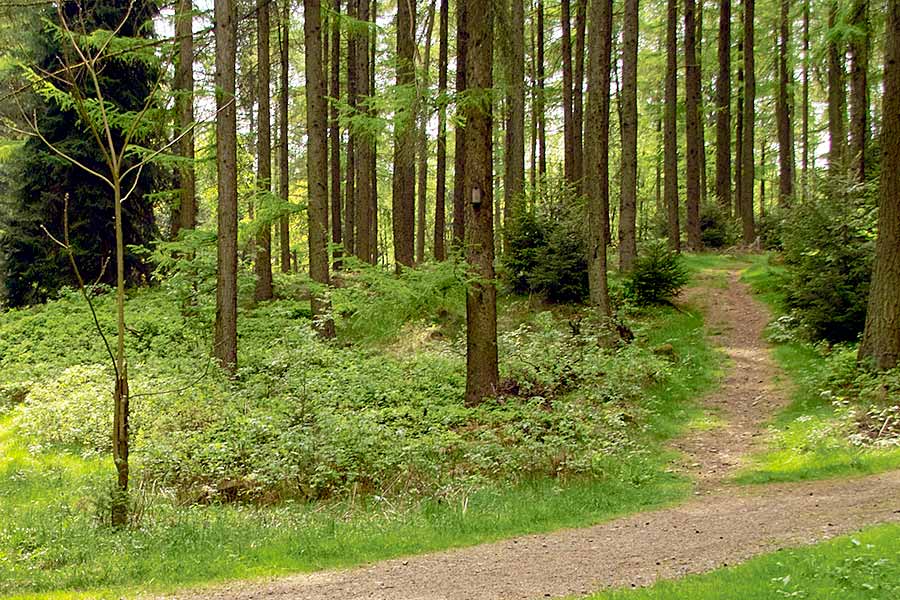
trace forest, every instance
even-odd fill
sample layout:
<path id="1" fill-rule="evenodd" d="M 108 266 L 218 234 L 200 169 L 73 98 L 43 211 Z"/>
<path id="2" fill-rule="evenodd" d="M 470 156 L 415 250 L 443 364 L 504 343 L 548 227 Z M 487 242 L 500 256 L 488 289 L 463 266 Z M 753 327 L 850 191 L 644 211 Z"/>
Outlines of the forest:
<path id="1" fill-rule="evenodd" d="M 143 598 L 442 599 L 583 598 L 592 600 L 824 598 L 894 600 L 900 591 L 900 0 L 0 0 L 0 599 Z"/>

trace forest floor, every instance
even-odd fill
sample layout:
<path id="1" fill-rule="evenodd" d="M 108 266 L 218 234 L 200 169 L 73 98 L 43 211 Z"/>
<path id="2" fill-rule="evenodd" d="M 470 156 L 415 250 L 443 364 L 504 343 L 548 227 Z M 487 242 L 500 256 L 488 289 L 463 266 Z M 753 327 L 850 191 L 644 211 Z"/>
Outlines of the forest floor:
<path id="1" fill-rule="evenodd" d="M 685 300 L 704 309 L 709 334 L 729 361 L 721 387 L 702 401 L 709 412 L 709 426 L 696 429 L 671 444 L 682 456 L 673 468 L 690 475 L 698 482 L 693 499 L 678 506 L 629 516 L 591 527 L 523 537 L 466 548 L 382 562 L 363 567 L 267 580 L 238 582 L 163 597 L 188 600 L 272 598 L 311 599 L 474 600 L 558 597 L 585 594 L 604 588 L 645 586 L 659 580 L 708 571 L 788 546 L 811 544 L 876 523 L 900 522 L 900 471 L 858 478 L 760 486 L 742 486 L 729 481 L 747 457 L 764 446 L 767 423 L 788 402 L 784 376 L 774 362 L 762 334 L 770 314 L 741 281 L 737 270 L 710 270 L 700 274 L 698 284 L 686 291 Z"/>

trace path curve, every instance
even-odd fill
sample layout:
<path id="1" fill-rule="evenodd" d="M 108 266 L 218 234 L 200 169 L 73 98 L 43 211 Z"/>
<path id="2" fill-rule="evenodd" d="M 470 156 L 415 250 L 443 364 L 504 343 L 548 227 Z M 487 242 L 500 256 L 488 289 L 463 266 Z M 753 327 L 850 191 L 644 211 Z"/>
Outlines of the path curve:
<path id="1" fill-rule="evenodd" d="M 680 466 L 698 479 L 698 496 L 680 506 L 632 515 L 591 527 L 523 537 L 466 548 L 382 562 L 346 570 L 242 582 L 158 598 L 186 600 L 264 599 L 277 600 L 521 600 L 584 594 L 603 588 L 648 585 L 658 580 L 707 571 L 784 547 L 813 543 L 875 523 L 900 521 L 900 471 L 861 478 L 796 484 L 738 487 L 724 482 L 761 437 L 767 419 L 787 401 L 773 381 L 779 374 L 761 337 L 769 314 L 750 294 L 735 272 L 728 272 L 724 287 L 715 285 L 715 276 L 707 275 L 713 285 L 692 288 L 687 297 L 704 308 L 714 339 L 732 361 L 721 389 L 707 397 L 704 403 L 724 420 L 724 427 L 692 433 L 672 444 L 686 456 Z"/>

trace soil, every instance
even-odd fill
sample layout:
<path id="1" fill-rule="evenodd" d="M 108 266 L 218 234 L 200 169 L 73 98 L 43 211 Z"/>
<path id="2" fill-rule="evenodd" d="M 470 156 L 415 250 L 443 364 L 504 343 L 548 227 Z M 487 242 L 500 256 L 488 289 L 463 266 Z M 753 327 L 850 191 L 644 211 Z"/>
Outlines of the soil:
<path id="1" fill-rule="evenodd" d="M 473 547 L 387 561 L 358 568 L 273 579 L 240 582 L 163 597 L 187 600 L 242 599 L 350 600 L 355 599 L 412 600 L 516 600 L 585 594 L 604 588 L 648 585 L 659 579 L 672 578 L 738 563 L 758 554 L 820 541 L 876 523 L 900 521 L 900 471 L 861 478 L 760 486 L 737 486 L 726 481 L 743 459 L 763 442 L 767 420 L 788 401 L 778 382 L 783 379 L 761 335 L 770 315 L 752 296 L 734 272 L 704 274 L 705 283 L 688 291 L 687 300 L 705 310 L 709 332 L 730 361 L 721 388 L 703 401 L 723 425 L 695 431 L 671 444 L 684 454 L 677 467 L 697 478 L 696 497 L 679 506 L 629 516 L 591 527 L 527 536 Z"/>

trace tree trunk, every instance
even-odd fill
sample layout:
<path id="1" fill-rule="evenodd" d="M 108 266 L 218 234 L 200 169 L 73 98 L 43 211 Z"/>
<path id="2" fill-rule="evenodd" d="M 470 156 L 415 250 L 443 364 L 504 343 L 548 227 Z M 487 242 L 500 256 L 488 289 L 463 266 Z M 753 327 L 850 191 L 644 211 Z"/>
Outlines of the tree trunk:
<path id="1" fill-rule="evenodd" d="M 446 260 L 445 238 L 446 234 L 446 177 L 447 131 L 447 100 L 449 44 L 449 0 L 440 0 L 439 47 L 439 96 L 438 100 L 439 112 L 438 137 L 437 144 L 436 189 L 434 232 L 434 252 L 436 260 L 441 261 Z"/>
<path id="2" fill-rule="evenodd" d="M 665 89 L 664 157 L 665 199 L 667 210 L 668 239 L 670 248 L 676 251 L 681 251 L 679 216 L 679 207 L 677 173 L 678 165 L 677 134 L 677 14 L 678 0 L 667 0 L 667 16 L 666 51 L 667 59 Z"/>
<path id="3" fill-rule="evenodd" d="M 590 13 L 587 119 L 591 126 L 586 130 L 585 151 L 585 189 L 588 200 L 588 269 L 590 302 L 605 316 L 611 315 L 607 277 L 607 254 L 609 223 L 609 134 L 610 78 L 612 38 L 612 0 L 591 0 Z"/>
<path id="4" fill-rule="evenodd" d="M 308 217 L 309 227 L 308 243 L 309 251 L 310 279 L 325 287 L 330 283 L 327 241 L 328 197 L 327 180 L 327 112 L 325 76 L 322 63 L 322 31 L 320 9 L 320 0 L 304 0 L 304 16 L 307 122 L 308 139 L 307 144 Z M 330 305 L 317 292 L 310 295 L 314 327 L 322 338 L 331 338 L 335 336 L 334 323 L 330 316 Z"/>
<path id="5" fill-rule="evenodd" d="M 374 264 L 376 249 L 374 238 L 376 233 L 375 216 L 373 211 L 374 201 L 374 193 L 370 167 L 373 161 L 375 148 L 372 134 L 367 131 L 357 131 L 356 154 L 355 158 L 357 199 L 356 206 L 356 224 L 357 228 L 356 245 L 357 257 L 362 261 Z M 369 50 L 369 31 L 354 33 L 357 42 L 356 51 L 356 81 L 360 111 L 367 116 L 371 116 L 371 92 L 369 70 L 370 55 Z M 358 0 L 358 19 L 366 23 L 370 22 L 370 7 L 369 0 Z"/>
<path id="6" fill-rule="evenodd" d="M 236 40 L 234 5 L 230 0 L 214 0 L 216 58 L 215 62 L 216 106 L 217 110 L 216 127 L 217 189 L 218 193 L 217 228 L 217 282 L 214 356 L 225 369 L 233 373 L 237 367 L 237 144 L 235 85 Z"/>
<path id="7" fill-rule="evenodd" d="M 547 171 L 546 121 L 545 60 L 544 0 L 538 0 L 537 7 L 537 56 L 538 110 L 538 147 L 539 179 L 543 179 Z"/>
<path id="8" fill-rule="evenodd" d="M 851 23 L 858 32 L 853 38 L 850 44 L 850 130 L 852 169 L 858 181 L 864 182 L 866 178 L 866 164 L 865 157 L 868 138 L 868 55 L 869 41 L 868 0 L 854 0 L 851 17 Z"/>
<path id="9" fill-rule="evenodd" d="M 790 37 L 790 16 L 791 0 L 781 0 L 780 5 L 779 64 L 779 87 L 776 108 L 778 128 L 779 158 L 779 207 L 786 207 L 793 195 L 794 181 L 793 124 L 793 106 L 791 101 L 790 90 L 792 83 L 791 71 L 788 62 L 788 48 Z"/>
<path id="10" fill-rule="evenodd" d="M 514 0 L 509 3 L 510 40 L 508 46 L 511 51 L 507 61 L 507 105 L 504 164 L 504 221 L 507 228 L 514 218 L 520 214 L 525 182 L 525 97 L 524 2 Z"/>
<path id="11" fill-rule="evenodd" d="M 845 123 L 846 105 L 846 85 L 844 69 L 844 49 L 835 36 L 830 36 L 828 44 L 828 125 L 830 142 L 829 165 L 829 174 L 834 175 L 841 175 L 846 165 L 846 127 Z M 832 0 L 829 9 L 828 24 L 829 30 L 834 30 L 837 26 L 837 17 L 840 10 L 839 0 Z"/>
<path id="12" fill-rule="evenodd" d="M 716 118 L 716 196 L 718 205 L 726 214 L 731 211 L 731 70 L 731 0 L 720 0 L 719 7 L 718 70 L 716 86 L 717 109 Z"/>
<path id="13" fill-rule="evenodd" d="M 279 175 L 280 179 L 279 194 L 282 201 L 287 204 L 290 200 L 289 145 L 289 98 L 290 92 L 289 57 L 290 3 L 283 1 L 281 25 L 280 63 L 281 77 L 281 87 L 279 97 L 280 130 Z M 291 269 L 290 230 L 289 216 L 285 215 L 280 218 L 280 255 L 281 269 L 283 273 L 289 273 Z M 339 219 L 335 224 L 336 229 L 340 232 Z"/>
<path id="14" fill-rule="evenodd" d="M 356 219 L 358 211 L 358 191 L 356 185 L 356 178 L 358 170 L 356 156 L 356 147 L 360 132 L 352 126 L 348 126 L 347 154 L 345 176 L 346 180 L 345 187 L 344 225 L 343 230 L 345 252 L 350 256 L 359 256 L 356 246 Z M 347 39 L 347 61 L 346 65 L 347 79 L 347 102 L 350 114 L 355 116 L 358 112 L 358 87 L 357 78 L 358 60 L 357 56 L 358 36 L 348 30 Z M 359 0 L 347 0 L 346 10 L 348 19 L 358 19 L 358 10 Z"/>
<path id="15" fill-rule="evenodd" d="M 453 204 L 452 247 L 459 251 L 464 243 L 466 225 L 465 221 L 466 207 L 465 191 L 466 163 L 465 155 L 467 123 L 458 122 L 455 129 L 454 181 Z M 456 112 L 462 117 L 465 113 L 465 107 L 462 101 L 467 87 L 467 53 L 468 49 L 467 16 L 468 0 L 457 0 L 457 25 L 456 87 Z"/>
<path id="16" fill-rule="evenodd" d="M 258 127 L 257 150 L 257 178 L 258 204 L 261 208 L 270 203 L 266 197 L 271 191 L 271 103 L 270 82 L 271 78 L 270 57 L 270 0 L 257 0 L 257 48 L 258 72 L 257 77 Z M 257 277 L 254 298 L 258 301 L 273 299 L 273 289 L 271 255 L 271 233 L 272 227 L 264 210 L 260 218 L 261 222 L 256 241 L 256 249 L 255 268 Z"/>
<path id="17" fill-rule="evenodd" d="M 467 371 L 466 404 L 470 406 L 478 404 L 486 397 L 496 394 L 499 379 L 498 370 L 496 291 L 494 268 L 493 205 L 492 105 L 488 102 L 470 102 L 465 104 L 466 130 L 465 159 L 466 163 L 465 182 L 466 210 L 466 257 L 473 276 L 467 287 Z M 469 89 L 476 93 L 490 93 L 493 86 L 493 3 L 480 0 L 466 0 L 467 57 L 466 80 Z"/>
<path id="18" fill-rule="evenodd" d="M 330 104 L 330 127 L 329 131 L 330 141 L 330 166 L 331 182 L 329 191 L 330 195 L 331 208 L 332 242 L 335 246 L 333 253 L 334 269 L 339 270 L 342 266 L 341 258 L 343 253 L 341 248 L 343 241 L 342 219 L 341 166 L 341 140 L 338 104 L 341 92 L 340 87 L 341 30 L 340 23 L 341 0 L 334 0 L 331 28 L 331 47 L 330 73 L 331 79 L 329 96 L 333 99 Z"/>
<path id="19" fill-rule="evenodd" d="M 697 16 L 695 0 L 685 0 L 685 12 L 684 16 L 685 28 L 685 64 L 686 146 L 687 150 L 686 161 L 687 193 L 686 201 L 687 215 L 687 245 L 690 250 L 697 251 L 701 248 L 700 229 L 701 167 L 700 153 L 704 151 L 700 134 L 700 97 L 701 93 L 700 70 L 697 58 L 696 40 L 697 42 Z"/>
<path id="20" fill-rule="evenodd" d="M 174 81 L 176 110 L 179 128 L 182 132 L 187 131 L 179 142 L 179 155 L 188 161 L 178 169 L 180 193 L 177 217 L 172 224 L 172 236 L 176 237 L 181 229 L 195 229 L 197 214 L 195 172 L 193 162 L 195 155 L 194 133 L 190 130 L 194 123 L 193 94 L 194 87 L 193 66 L 194 55 L 193 32 L 193 12 L 192 0 L 179 0 L 175 22 L 175 34 L 178 41 L 178 59 Z"/>
<path id="21" fill-rule="evenodd" d="M 584 87 L 585 49 L 587 0 L 576 0 L 575 53 L 574 62 L 573 85 L 574 90 L 573 99 L 574 154 L 576 190 L 580 195 L 583 191 L 584 163 L 584 111 L 583 107 Z"/>
<path id="22" fill-rule="evenodd" d="M 638 123 L 637 100 L 637 71 L 639 28 L 639 0 L 625 0 L 623 24 L 623 54 L 621 103 L 622 107 L 621 138 L 621 153 L 619 241 L 619 269 L 627 272 L 632 270 L 637 252 L 636 241 L 637 191 L 637 127 Z"/>
<path id="23" fill-rule="evenodd" d="M 537 63 L 536 22 L 534 7 L 533 4 L 530 4 L 531 11 L 530 26 L 530 70 L 529 74 L 530 82 L 531 113 L 530 126 L 530 140 L 531 150 L 530 173 L 530 187 L 533 192 L 537 192 L 538 186 L 537 174 L 538 168 L 538 156 L 537 152 L 538 138 L 538 110 Z"/>
<path id="24" fill-rule="evenodd" d="M 570 0 L 560 0 L 562 36 L 561 41 L 562 64 L 563 70 L 562 95 L 564 123 L 564 175 L 567 182 L 575 183 L 575 155 L 574 147 L 575 143 L 573 105 L 573 68 L 571 22 L 570 9 Z"/>
<path id="25" fill-rule="evenodd" d="M 745 0 L 744 11 L 743 53 L 744 69 L 743 139 L 742 146 L 742 176 L 743 180 L 741 204 L 742 227 L 743 239 L 745 243 L 750 244 L 755 240 L 755 228 L 753 206 L 755 171 L 754 155 L 755 109 L 756 85 L 755 81 L 754 26 L 755 0 Z"/>
<path id="26" fill-rule="evenodd" d="M 804 0 L 803 21 L 803 55 L 802 78 L 802 167 L 802 184 L 804 201 L 809 198 L 809 126 L 810 104 L 809 88 L 810 50 L 810 34 L 809 30 L 810 16 L 810 0 Z"/>
<path id="27" fill-rule="evenodd" d="M 422 77 L 420 82 L 421 90 L 418 95 L 418 109 L 420 124 L 420 129 L 418 134 L 417 161 L 417 204 L 416 262 L 421 264 L 425 259 L 426 204 L 427 198 L 428 163 L 428 133 L 427 128 L 431 115 L 430 105 L 425 104 L 424 99 L 429 92 L 431 83 L 430 74 L 432 38 L 435 18 L 436 0 L 432 0 L 429 11 L 426 32 L 424 57 L 422 61 Z"/>
<path id="28" fill-rule="evenodd" d="M 377 264 L 380 256 L 386 256 L 386 251 L 382 254 L 379 245 L 378 183 L 377 172 L 378 149 L 377 151 L 378 138 L 375 134 L 370 136 L 371 144 L 371 151 L 368 156 L 367 171 L 370 183 L 369 200 L 370 204 L 369 213 L 371 215 L 370 242 L 371 253 L 369 261 L 372 265 Z M 370 32 L 368 38 L 368 94 L 371 99 L 370 106 L 368 113 L 373 118 L 378 118 L 377 104 L 373 101 L 377 97 L 376 88 L 376 64 L 377 28 L 373 28 Z M 377 14 L 378 0 L 371 0 L 370 15 L 370 22 L 377 25 Z M 381 244 L 381 248 L 385 248 L 387 244 Z"/>
<path id="29" fill-rule="evenodd" d="M 412 267 L 414 263 L 415 201 L 415 181 L 416 109 L 414 99 L 416 79 L 415 70 L 415 21 L 413 0 L 398 0 L 396 23 L 396 76 L 397 88 L 405 102 L 394 111 L 394 159 L 392 201 L 394 257 L 399 272 L 401 266 Z"/>
<path id="30" fill-rule="evenodd" d="M 743 51 L 743 40 L 739 37 L 737 44 L 739 56 L 737 78 L 736 119 L 735 144 L 735 182 L 734 205 L 734 217 L 739 220 L 742 215 L 743 187 L 743 139 L 744 117 L 744 74 Z"/>
<path id="31" fill-rule="evenodd" d="M 900 363 L 900 0 L 888 0 L 886 30 L 882 138 L 882 157 L 878 227 L 874 267 L 865 328 L 859 351 L 859 359 L 872 365 L 878 369 L 891 369 Z"/>

